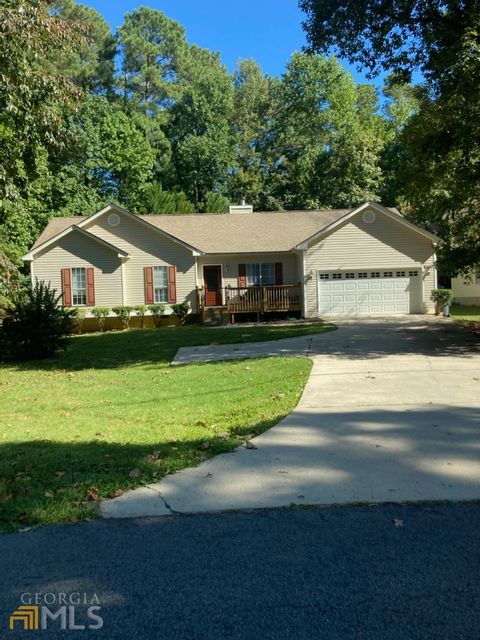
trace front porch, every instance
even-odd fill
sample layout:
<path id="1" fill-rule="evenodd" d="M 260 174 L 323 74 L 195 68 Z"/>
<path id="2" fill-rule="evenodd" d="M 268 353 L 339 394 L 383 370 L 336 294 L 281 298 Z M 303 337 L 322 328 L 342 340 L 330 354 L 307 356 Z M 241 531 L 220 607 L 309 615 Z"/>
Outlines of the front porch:
<path id="1" fill-rule="evenodd" d="M 203 287 L 197 287 L 197 307 L 200 312 L 202 323 L 213 319 L 226 323 L 235 323 L 235 318 L 243 314 L 255 314 L 258 322 L 265 314 L 302 312 L 302 289 L 301 284 L 295 285 L 274 285 L 238 287 L 223 287 L 216 290 L 214 298 L 210 292 Z"/>

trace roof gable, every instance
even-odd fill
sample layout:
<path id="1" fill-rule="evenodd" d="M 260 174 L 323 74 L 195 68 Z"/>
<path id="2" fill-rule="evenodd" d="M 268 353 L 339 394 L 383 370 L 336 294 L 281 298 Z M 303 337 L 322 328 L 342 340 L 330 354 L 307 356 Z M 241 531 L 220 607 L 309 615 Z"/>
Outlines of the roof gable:
<path id="1" fill-rule="evenodd" d="M 29 252 L 22 257 L 23 260 L 30 261 L 34 259 L 35 254 L 46 249 L 68 235 L 76 232 L 90 240 L 103 246 L 108 250 L 115 252 L 119 258 L 128 258 L 129 254 L 123 250 L 104 240 L 75 224 L 73 224 L 43 242 L 38 244 Z"/>
<path id="2" fill-rule="evenodd" d="M 352 210 L 345 215 L 319 231 L 312 235 L 296 246 L 297 249 L 302 250 L 306 249 L 311 245 L 325 236 L 335 232 L 339 228 L 343 226 L 347 223 L 355 216 L 365 211 L 369 210 L 386 215 L 389 218 L 405 226 L 411 230 L 431 240 L 433 244 L 438 244 L 442 241 L 439 237 L 411 222 L 406 219 L 395 209 L 388 208 L 378 203 L 371 202 L 367 202 Z"/>
<path id="3" fill-rule="evenodd" d="M 115 213 L 125 216 L 137 222 L 166 237 L 170 240 L 182 246 L 193 253 L 195 255 L 200 255 L 202 252 L 193 245 L 171 234 L 160 227 L 152 224 L 142 216 L 135 215 L 126 209 L 114 203 L 108 205 L 98 212 L 89 216 L 84 218 L 78 225 L 81 229 L 95 221 L 102 216 L 106 214 Z"/>

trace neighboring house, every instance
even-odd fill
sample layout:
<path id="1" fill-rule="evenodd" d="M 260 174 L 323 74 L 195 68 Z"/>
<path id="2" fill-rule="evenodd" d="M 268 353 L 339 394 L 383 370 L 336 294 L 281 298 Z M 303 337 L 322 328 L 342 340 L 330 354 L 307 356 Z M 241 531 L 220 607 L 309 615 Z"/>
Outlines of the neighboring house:
<path id="1" fill-rule="evenodd" d="M 451 287 L 455 302 L 466 305 L 480 305 L 480 275 L 472 275 L 468 277 L 461 275 L 452 279 Z"/>
<path id="2" fill-rule="evenodd" d="M 119 206 L 110 205 L 90 217 L 53 218 L 24 259 L 30 262 L 32 280 L 47 281 L 62 293 L 65 306 L 115 306 L 188 301 L 193 312 L 200 312 L 205 318 L 212 309 L 234 317 L 238 313 L 281 311 L 312 317 L 328 315 L 386 315 L 434 312 L 430 291 L 436 286 L 435 251 L 438 237 L 408 221 L 395 210 L 373 203 L 366 203 L 356 209 L 254 213 L 249 206 L 230 207 L 230 214 L 170 215 L 134 215 Z"/>

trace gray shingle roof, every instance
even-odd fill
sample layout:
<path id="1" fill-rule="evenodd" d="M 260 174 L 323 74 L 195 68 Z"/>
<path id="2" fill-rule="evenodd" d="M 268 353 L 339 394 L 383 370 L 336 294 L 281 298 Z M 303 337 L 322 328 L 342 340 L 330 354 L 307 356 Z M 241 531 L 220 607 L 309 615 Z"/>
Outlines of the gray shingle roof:
<path id="1" fill-rule="evenodd" d="M 169 215 L 143 215 L 139 217 L 171 235 L 205 253 L 228 253 L 277 252 L 288 251 L 317 232 L 331 224 L 351 211 L 351 209 L 339 209 L 335 210 L 274 212 L 263 212 L 231 214 Z M 68 218 L 53 217 L 33 246 L 36 247 L 72 225 L 86 219 L 82 215 Z"/>

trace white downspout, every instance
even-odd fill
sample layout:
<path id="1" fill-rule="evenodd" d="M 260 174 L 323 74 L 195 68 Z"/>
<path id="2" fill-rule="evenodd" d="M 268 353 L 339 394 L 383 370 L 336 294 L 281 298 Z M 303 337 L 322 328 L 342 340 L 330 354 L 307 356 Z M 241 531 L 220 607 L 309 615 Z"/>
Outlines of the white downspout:
<path id="1" fill-rule="evenodd" d="M 122 298 L 122 305 L 126 307 L 127 301 L 126 283 L 125 276 L 125 258 L 121 258 L 121 276 Z"/>
<path id="2" fill-rule="evenodd" d="M 303 295 L 302 296 L 302 315 L 304 319 L 307 317 L 306 311 L 306 297 L 307 291 L 306 293 L 305 263 L 305 252 L 302 248 L 301 255 L 301 278 Z"/>

